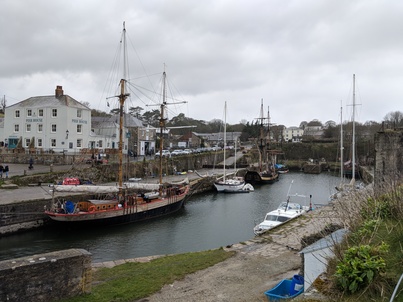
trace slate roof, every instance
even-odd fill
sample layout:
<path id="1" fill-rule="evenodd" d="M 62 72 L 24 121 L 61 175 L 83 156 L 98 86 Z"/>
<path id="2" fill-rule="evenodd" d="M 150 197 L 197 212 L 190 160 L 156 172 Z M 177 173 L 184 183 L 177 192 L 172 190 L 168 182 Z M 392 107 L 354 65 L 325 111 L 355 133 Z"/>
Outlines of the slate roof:
<path id="1" fill-rule="evenodd" d="M 90 110 L 89 108 L 68 95 L 64 95 L 57 97 L 52 95 L 48 96 L 41 96 L 31 97 L 18 103 L 12 105 L 7 108 L 15 107 L 16 108 L 47 108 L 52 107 L 54 108 L 67 106 L 69 107 L 81 109 Z"/>

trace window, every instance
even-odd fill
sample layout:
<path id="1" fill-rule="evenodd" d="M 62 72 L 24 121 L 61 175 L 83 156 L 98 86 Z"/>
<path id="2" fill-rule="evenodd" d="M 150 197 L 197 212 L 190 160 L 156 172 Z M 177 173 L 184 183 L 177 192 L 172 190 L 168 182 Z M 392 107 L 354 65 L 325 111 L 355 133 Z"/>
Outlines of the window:
<path id="1" fill-rule="evenodd" d="M 80 118 L 82 117 L 82 110 L 81 109 L 77 109 L 77 117 Z"/>
<path id="2" fill-rule="evenodd" d="M 31 130 L 31 124 L 26 124 L 26 132 L 30 132 Z"/>
<path id="3" fill-rule="evenodd" d="M 38 124 L 37 127 L 38 127 L 38 131 L 39 133 L 43 132 L 43 124 Z"/>
<path id="4" fill-rule="evenodd" d="M 77 126 L 77 133 L 82 133 L 82 126 L 83 125 L 79 124 Z"/>
<path id="5" fill-rule="evenodd" d="M 77 148 L 81 148 L 82 146 L 82 139 L 77 139 Z"/>
<path id="6" fill-rule="evenodd" d="M 99 140 L 98 145 L 101 149 L 103 147 L 103 143 L 102 140 Z"/>
<path id="7" fill-rule="evenodd" d="M 51 139 L 51 147 L 56 147 L 56 139 Z"/>
<path id="8" fill-rule="evenodd" d="M 25 147 L 29 147 L 30 143 L 30 139 L 29 138 L 25 138 Z"/>
<path id="9" fill-rule="evenodd" d="M 37 145 L 38 147 L 42 147 L 42 140 L 43 139 L 39 138 L 37 140 Z"/>
<path id="10" fill-rule="evenodd" d="M 19 132 L 19 124 L 15 124 L 17 125 L 14 125 L 14 132 Z"/>
<path id="11" fill-rule="evenodd" d="M 52 117 L 57 117 L 57 109 L 52 109 Z"/>
<path id="12" fill-rule="evenodd" d="M 43 109 L 39 109 L 38 111 L 38 115 L 39 117 L 43 117 Z"/>
<path id="13" fill-rule="evenodd" d="M 20 117 L 20 112 L 21 111 L 17 110 L 15 112 L 15 117 L 18 118 Z"/>
<path id="14" fill-rule="evenodd" d="M 31 117 L 32 115 L 32 109 L 27 109 L 27 117 Z"/>
<path id="15" fill-rule="evenodd" d="M 51 127 L 51 132 L 54 133 L 56 132 L 57 126 L 56 128 L 57 125 L 56 124 L 52 124 Z"/>

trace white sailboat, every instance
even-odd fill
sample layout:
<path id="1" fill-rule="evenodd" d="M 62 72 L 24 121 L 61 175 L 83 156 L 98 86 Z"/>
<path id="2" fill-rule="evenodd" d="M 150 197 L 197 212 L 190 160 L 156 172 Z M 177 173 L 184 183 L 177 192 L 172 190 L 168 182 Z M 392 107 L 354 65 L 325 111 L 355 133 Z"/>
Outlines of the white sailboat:
<path id="1" fill-rule="evenodd" d="M 356 105 L 355 88 L 355 74 L 353 74 L 353 94 L 352 115 L 352 129 L 351 154 L 351 158 L 346 162 L 344 164 L 343 170 L 344 176 L 349 177 L 351 178 L 350 185 L 354 186 L 357 178 L 360 175 L 357 162 L 356 159 L 356 131 L 355 112 L 357 104 Z"/>
<path id="2" fill-rule="evenodd" d="M 227 108 L 227 104 L 225 101 L 224 112 L 224 152 L 223 178 L 217 179 L 214 183 L 215 189 L 216 187 L 217 192 L 232 193 L 247 193 L 254 190 L 252 185 L 246 183 L 242 177 L 235 177 L 228 178 L 226 171 L 226 152 L 227 148 L 226 137 L 226 120 Z M 235 149 L 235 164 L 236 162 L 236 147 Z"/>
<path id="3" fill-rule="evenodd" d="M 352 116 L 352 131 L 351 154 L 351 158 L 348 162 L 344 162 L 343 127 L 342 111 L 343 109 L 341 106 L 341 112 L 340 135 L 340 185 L 336 187 L 337 192 L 330 196 L 330 200 L 333 200 L 339 198 L 353 189 L 362 187 L 362 184 L 356 185 L 356 174 L 357 176 L 356 165 L 355 138 L 355 109 L 356 105 L 355 96 L 355 74 L 353 74 L 353 93 Z M 345 182 L 345 176 L 351 176 L 351 181 L 348 183 Z"/>

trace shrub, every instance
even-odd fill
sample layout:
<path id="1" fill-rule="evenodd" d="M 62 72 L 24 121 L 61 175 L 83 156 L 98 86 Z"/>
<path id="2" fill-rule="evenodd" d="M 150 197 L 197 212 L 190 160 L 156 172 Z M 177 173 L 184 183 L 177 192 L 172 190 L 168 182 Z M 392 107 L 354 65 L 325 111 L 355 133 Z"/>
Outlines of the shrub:
<path id="1" fill-rule="evenodd" d="M 380 256 L 388 251 L 388 244 L 383 243 L 377 247 L 372 247 L 368 245 L 363 245 L 351 247 L 346 251 L 342 260 L 337 264 L 335 276 L 339 285 L 344 290 L 353 293 L 367 285 L 371 284 L 375 277 L 384 272 L 386 267 L 385 260 Z"/>

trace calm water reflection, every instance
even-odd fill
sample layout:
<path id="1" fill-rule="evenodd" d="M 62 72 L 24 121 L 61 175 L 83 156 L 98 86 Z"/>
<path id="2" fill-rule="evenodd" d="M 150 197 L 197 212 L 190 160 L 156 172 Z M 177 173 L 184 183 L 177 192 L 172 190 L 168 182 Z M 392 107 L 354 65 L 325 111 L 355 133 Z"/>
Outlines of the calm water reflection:
<path id="1" fill-rule="evenodd" d="M 253 230 L 254 225 L 262 220 L 266 212 L 276 208 L 280 202 L 285 200 L 291 181 L 295 180 L 290 193 L 312 195 L 313 204 L 327 204 L 329 195 L 333 192 L 333 188 L 338 184 L 339 178 L 330 174 L 311 175 L 300 173 L 288 173 L 281 176 L 280 181 L 272 185 L 267 185 L 255 188 L 254 192 L 247 194 L 225 194 L 209 193 L 192 197 L 187 203 L 184 209 L 174 215 L 147 222 L 89 230 L 69 232 L 63 232 L 50 229 L 37 230 L 22 234 L 4 237 L 0 239 L 0 260 L 71 248 L 84 248 L 92 253 L 94 262 L 98 262 L 162 254 L 168 254 L 211 249 L 248 240 L 254 237 Z"/>

